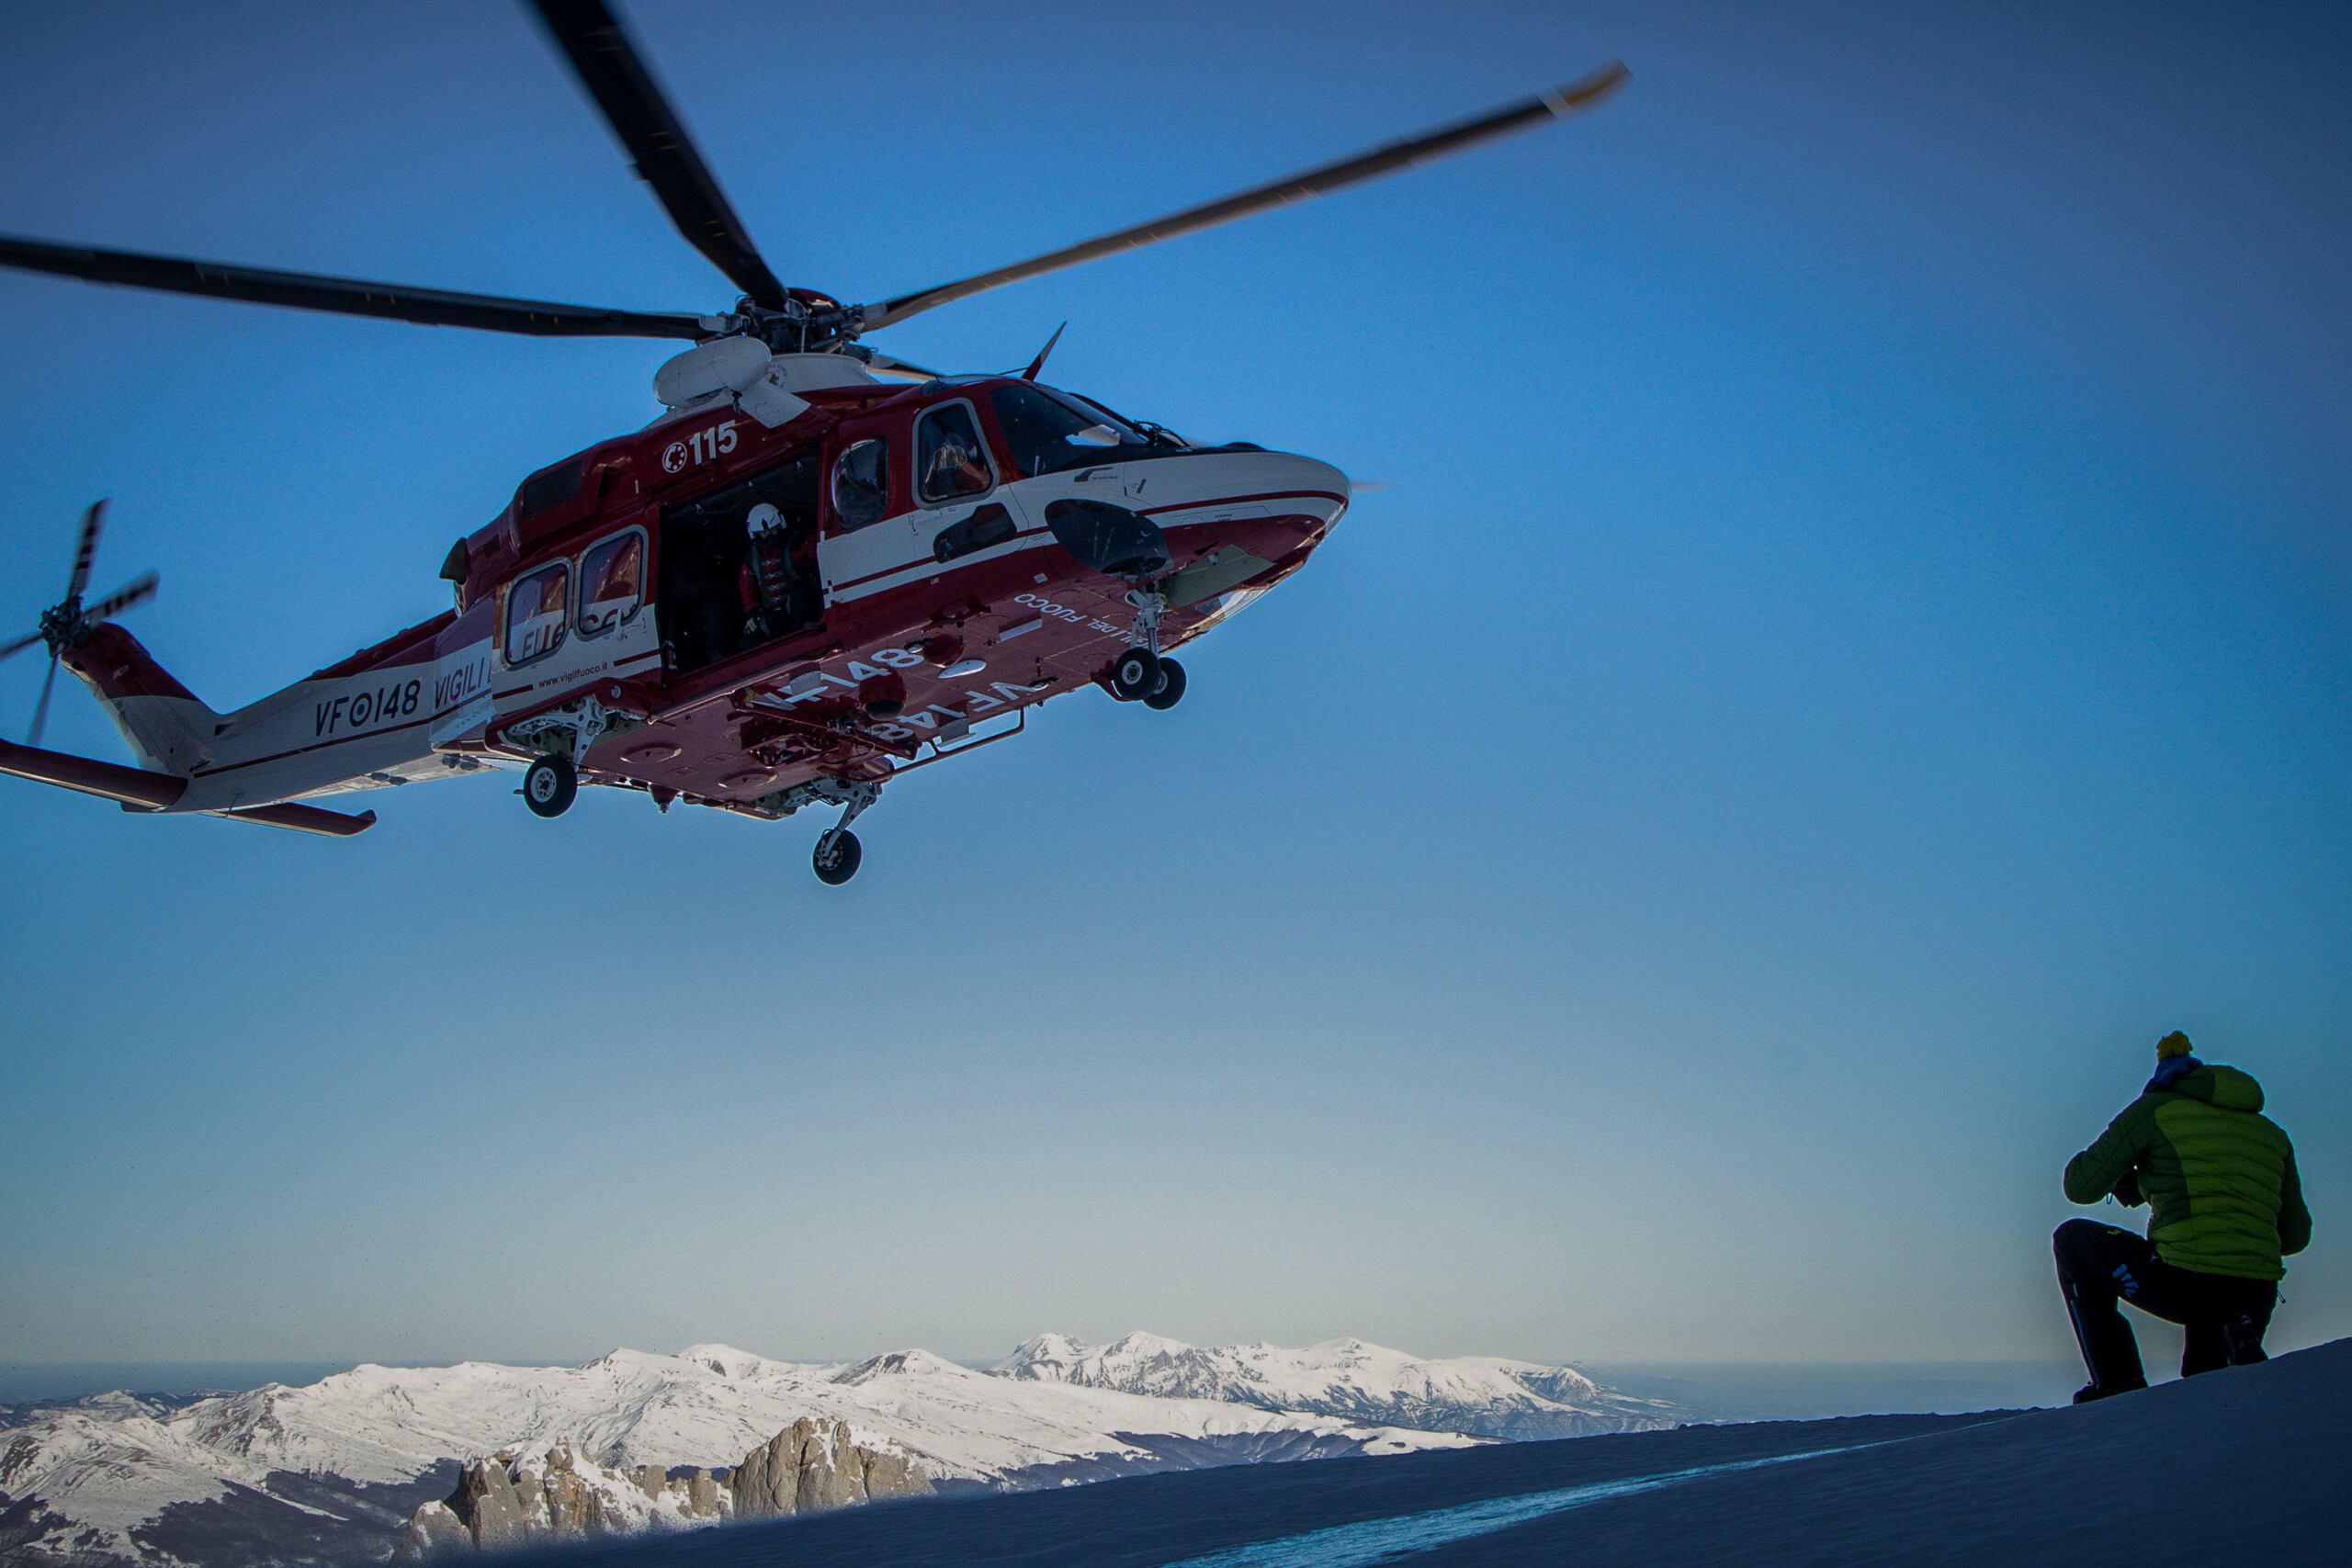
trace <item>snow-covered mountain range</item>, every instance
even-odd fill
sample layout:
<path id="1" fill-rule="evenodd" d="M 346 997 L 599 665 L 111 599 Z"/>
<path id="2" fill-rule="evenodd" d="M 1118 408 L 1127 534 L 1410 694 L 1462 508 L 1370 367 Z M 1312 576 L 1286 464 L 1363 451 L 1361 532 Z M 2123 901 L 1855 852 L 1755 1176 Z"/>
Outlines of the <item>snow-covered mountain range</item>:
<path id="1" fill-rule="evenodd" d="M 1207 1351 L 1134 1334 L 1098 1349 L 1056 1335 L 1031 1341 L 993 1372 L 978 1371 L 915 1349 L 847 1364 L 789 1363 L 713 1344 L 666 1356 L 621 1349 L 576 1368 L 523 1368 L 474 1362 L 424 1370 L 366 1365 L 300 1388 L 278 1384 L 187 1403 L 107 1395 L 19 1416 L 0 1436 L 0 1563 L 117 1559 L 220 1568 L 252 1562 L 383 1555 L 414 1509 L 447 1495 L 464 1460 L 505 1450 L 567 1445 L 587 1462 L 617 1470 L 732 1467 L 797 1420 L 838 1421 L 874 1451 L 899 1456 L 943 1489 L 1046 1485 L 1170 1468 L 1459 1447 L 1501 1435 L 1544 1435 L 1671 1424 L 1670 1410 L 1605 1393 L 1571 1370 L 1482 1359 L 1426 1361 L 1348 1340 L 1290 1352 L 1261 1345 Z"/>
<path id="2" fill-rule="evenodd" d="M 1430 1360 L 1349 1337 L 1295 1349 L 1262 1344 L 1203 1348 L 1140 1331 L 1097 1347 L 1055 1333 L 1030 1339 L 991 1371 L 1001 1376 L 1172 1398 L 1209 1399 L 1273 1410 L 1311 1413 L 1376 1424 L 1517 1439 L 1573 1437 L 1672 1426 L 1680 1416 L 1671 1405 L 1607 1391 L 1575 1369 L 1476 1356 Z"/>

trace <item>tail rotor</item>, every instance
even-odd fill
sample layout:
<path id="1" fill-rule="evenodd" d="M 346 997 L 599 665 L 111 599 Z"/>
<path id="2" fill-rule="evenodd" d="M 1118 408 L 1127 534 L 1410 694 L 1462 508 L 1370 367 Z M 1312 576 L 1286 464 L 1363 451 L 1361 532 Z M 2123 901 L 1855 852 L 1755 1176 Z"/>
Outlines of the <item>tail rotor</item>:
<path id="1" fill-rule="evenodd" d="M 107 502 L 102 500 L 90 505 L 83 519 L 65 597 L 42 612 L 36 629 L 0 647 L 0 661 L 41 642 L 49 647 L 51 657 L 27 743 L 40 744 L 62 652 L 80 646 L 95 627 L 155 595 L 160 581 L 156 572 L 147 571 L 114 592 L 85 605 L 81 598 L 88 583 Z"/>

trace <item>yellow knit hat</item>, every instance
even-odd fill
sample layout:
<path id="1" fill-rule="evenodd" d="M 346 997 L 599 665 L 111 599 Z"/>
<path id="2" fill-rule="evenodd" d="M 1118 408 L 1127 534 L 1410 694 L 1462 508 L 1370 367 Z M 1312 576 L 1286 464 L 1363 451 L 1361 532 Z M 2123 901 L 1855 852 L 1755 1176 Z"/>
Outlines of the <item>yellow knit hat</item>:
<path id="1" fill-rule="evenodd" d="M 2159 1062 L 2190 1055 L 2192 1051 L 2191 1042 L 2185 1032 L 2175 1031 L 2162 1038 L 2156 1044 L 2156 1056 Z"/>

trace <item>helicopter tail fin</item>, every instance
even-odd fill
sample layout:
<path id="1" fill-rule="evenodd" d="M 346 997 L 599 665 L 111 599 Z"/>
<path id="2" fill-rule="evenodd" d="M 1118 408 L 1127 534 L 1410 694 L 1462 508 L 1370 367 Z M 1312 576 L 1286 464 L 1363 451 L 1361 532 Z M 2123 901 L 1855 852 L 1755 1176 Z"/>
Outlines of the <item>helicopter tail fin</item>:
<path id="1" fill-rule="evenodd" d="M 95 626 L 78 646 L 64 650 L 61 660 L 92 691 L 130 744 L 142 768 L 185 779 L 209 758 L 210 743 L 222 719 L 158 664 L 134 636 L 111 622 Z"/>

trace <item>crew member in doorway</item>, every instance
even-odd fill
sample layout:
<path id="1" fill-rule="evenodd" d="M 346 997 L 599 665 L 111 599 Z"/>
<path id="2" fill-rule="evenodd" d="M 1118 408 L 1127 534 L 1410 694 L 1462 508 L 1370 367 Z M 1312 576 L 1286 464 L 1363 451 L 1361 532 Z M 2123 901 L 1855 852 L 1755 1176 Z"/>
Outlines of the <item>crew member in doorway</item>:
<path id="1" fill-rule="evenodd" d="M 2145 1387 L 2134 1331 L 2118 1308 L 2120 1302 L 2186 1328 L 2182 1376 L 2266 1360 L 2262 1345 L 2284 1272 L 2282 1258 L 2307 1247 L 2312 1228 L 2289 1135 L 2263 1115 L 2264 1093 L 2252 1077 L 2232 1066 L 2200 1063 L 2186 1035 L 2176 1031 L 2158 1042 L 2155 1075 L 2098 1139 L 2066 1165 L 2063 1187 L 2069 1201 L 2087 1206 L 2111 1195 L 2127 1207 L 2151 1206 L 2146 1237 L 2084 1218 L 2068 1220 L 2052 1235 L 2058 1279 L 2091 1380 L 2073 1396 L 2077 1404 Z"/>
<path id="2" fill-rule="evenodd" d="M 793 543 L 779 509 L 763 501 L 752 506 L 746 520 L 749 546 L 741 570 L 739 590 L 746 619 L 747 642 L 765 641 L 786 635 L 798 625 L 800 566 L 793 558 Z"/>

